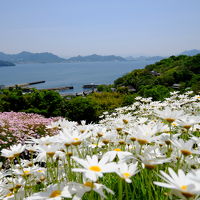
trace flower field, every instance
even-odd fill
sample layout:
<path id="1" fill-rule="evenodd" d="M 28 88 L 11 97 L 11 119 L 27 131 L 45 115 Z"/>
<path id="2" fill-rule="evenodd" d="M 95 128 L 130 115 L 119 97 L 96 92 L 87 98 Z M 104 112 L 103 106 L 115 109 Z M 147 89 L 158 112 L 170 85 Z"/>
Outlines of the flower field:
<path id="1" fill-rule="evenodd" d="M 29 137 L 33 137 L 37 138 L 42 136 L 55 134 L 57 130 L 50 129 L 49 130 L 47 126 L 51 124 L 52 122 L 56 121 L 61 118 L 46 118 L 40 115 L 36 114 L 32 114 L 20 112 L 0 112 L 0 149 L 7 147 L 8 147 L 13 144 L 20 143 L 24 143 Z"/>
<path id="2" fill-rule="evenodd" d="M 77 200 L 81 199 L 90 200 L 106 199 L 113 200 L 129 200 L 133 199 L 144 200 L 200 199 L 200 95 L 193 95 L 191 91 L 183 95 L 173 91 L 170 98 L 165 99 L 163 102 L 153 101 L 149 98 L 137 97 L 135 103 L 130 106 L 116 109 L 116 113 L 106 114 L 98 124 L 86 124 L 84 121 L 80 124 L 62 119 L 50 119 L 50 123 L 44 122 L 43 133 L 38 138 L 35 126 L 31 125 L 32 116 L 26 122 L 26 128 L 22 127 L 18 128 L 17 118 L 9 117 L 9 113 L 1 113 L 0 120 L 0 133 L 6 138 L 7 135 L 14 135 L 15 141 L 5 140 L 1 139 L 1 144 L 19 142 L 1 150 L 1 156 L 7 160 L 9 166 L 2 166 L 0 173 L 0 199 L 9 200 L 19 200 L 23 199 L 28 200 L 53 200 L 70 199 Z M 28 156 L 21 156 L 25 151 Z M 38 115 L 35 119 L 41 122 Z M 52 129 L 57 131 L 52 133 Z M 1 117 L 4 115 L 8 117 Z"/>

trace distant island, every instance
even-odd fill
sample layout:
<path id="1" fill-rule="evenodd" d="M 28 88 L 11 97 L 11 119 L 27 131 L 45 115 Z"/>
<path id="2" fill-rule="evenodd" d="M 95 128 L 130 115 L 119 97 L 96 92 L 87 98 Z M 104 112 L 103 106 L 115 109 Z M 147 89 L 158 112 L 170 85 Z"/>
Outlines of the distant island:
<path id="1" fill-rule="evenodd" d="M 94 55 L 84 56 L 80 56 L 80 55 L 76 57 L 72 57 L 66 60 L 68 62 L 102 62 L 117 61 L 126 61 L 126 59 L 122 57 L 113 55 L 104 56 L 93 54 Z"/>
<path id="2" fill-rule="evenodd" d="M 179 54 L 182 55 L 193 56 L 199 54 L 200 54 L 200 50 L 194 49 L 192 50 L 183 51 L 183 52 Z"/>
<path id="3" fill-rule="evenodd" d="M 156 56 L 144 56 L 134 57 L 130 56 L 125 58 L 127 59 L 125 60 L 132 61 L 155 61 L 156 62 L 161 60 L 165 58 L 166 57 Z"/>
<path id="4" fill-rule="evenodd" d="M 122 57 L 118 56 L 111 55 L 105 56 L 97 55 L 95 54 L 87 56 L 80 56 L 72 57 L 68 59 L 61 58 L 56 55 L 47 52 L 41 53 L 34 53 L 23 51 L 23 52 L 16 54 L 7 54 L 0 52 L 0 59 L 2 60 L 6 60 L 17 64 L 34 63 L 55 63 L 74 62 L 94 62 L 118 61 L 126 61 L 126 59 Z"/>
<path id="5" fill-rule="evenodd" d="M 4 60 L 15 63 L 16 64 L 33 63 L 57 63 L 64 62 L 67 60 L 62 58 L 61 58 L 51 53 L 46 52 L 42 53 L 34 53 L 23 51 L 23 52 L 16 54 L 7 54 L 0 52 L 0 60 Z"/>
<path id="6" fill-rule="evenodd" d="M 114 55 L 103 55 L 105 56 L 94 54 L 86 56 L 81 56 L 81 55 L 73 57 L 67 58 L 69 59 L 62 58 L 58 56 L 48 52 L 38 53 L 33 53 L 25 51 L 22 52 L 17 54 L 6 54 L 2 52 L 0 52 L 0 60 L 5 61 L 6 61 L 17 64 L 38 63 L 63 63 L 84 62 L 114 62 L 135 61 L 139 61 L 137 62 L 144 61 L 148 61 L 157 62 L 163 59 L 167 58 L 168 57 L 156 56 L 143 56 L 135 57 L 131 56 L 127 57 L 123 57 Z M 177 55 L 183 55 L 192 56 L 196 55 L 200 53 L 200 50 L 194 49 L 193 50 L 189 50 L 185 51 Z"/>
<path id="7" fill-rule="evenodd" d="M 11 66 L 15 66 L 15 64 L 7 61 L 0 60 L 0 67 Z"/>

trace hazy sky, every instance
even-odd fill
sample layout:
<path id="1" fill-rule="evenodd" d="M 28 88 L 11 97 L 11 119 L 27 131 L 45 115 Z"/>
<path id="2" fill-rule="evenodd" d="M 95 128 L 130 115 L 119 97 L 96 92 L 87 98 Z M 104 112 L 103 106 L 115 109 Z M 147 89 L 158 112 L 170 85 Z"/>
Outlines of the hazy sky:
<path id="1" fill-rule="evenodd" d="M 108 55 L 112 54 L 124 56 L 153 55 L 169 55 L 176 54 L 182 51 L 192 49 L 200 49 L 200 0 L 0 0 L 0 51 L 7 53 L 19 53 L 20 51 L 43 52 L 51 52 L 63 57 L 94 54 Z"/>

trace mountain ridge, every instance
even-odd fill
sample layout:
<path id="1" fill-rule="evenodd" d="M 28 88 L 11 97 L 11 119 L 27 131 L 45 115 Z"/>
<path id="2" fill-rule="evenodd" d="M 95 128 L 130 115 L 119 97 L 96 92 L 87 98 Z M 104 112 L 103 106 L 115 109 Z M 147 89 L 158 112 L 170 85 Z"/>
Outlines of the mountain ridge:
<path id="1" fill-rule="evenodd" d="M 0 61 L 0 67 L 14 66 L 15 66 L 15 64 L 7 61 L 1 60 Z"/>
<path id="2" fill-rule="evenodd" d="M 113 61 L 126 61 L 126 59 L 120 56 L 111 55 L 105 56 L 98 55 L 96 54 L 91 54 L 93 55 L 83 56 L 79 56 L 81 55 L 74 57 L 70 57 L 72 58 L 67 59 L 67 62 L 98 62 Z"/>
<path id="3" fill-rule="evenodd" d="M 188 50 L 181 52 L 180 56 L 181 55 L 193 56 L 199 54 L 200 54 L 200 50 L 194 49 L 190 50 Z"/>
<path id="4" fill-rule="evenodd" d="M 23 63 L 44 63 L 61 62 L 65 62 L 66 60 L 66 59 L 58 57 L 58 56 L 48 52 L 38 53 L 33 53 L 25 51 L 23 51 L 17 54 L 6 54 L 2 52 L 0 52 L 0 59 L 3 60 L 4 60 L 18 64 Z"/>
<path id="5" fill-rule="evenodd" d="M 38 53 L 34 53 L 26 51 L 22 51 L 22 52 L 15 54 L 8 54 L 1 52 L 0 53 L 0 60 L 10 62 L 17 64 L 34 63 L 60 63 L 71 62 L 97 62 L 122 61 L 154 61 L 156 62 L 166 58 L 168 57 L 156 56 L 144 56 L 132 57 L 134 56 L 125 57 L 113 55 L 101 55 L 93 54 L 85 56 L 80 55 L 68 58 L 62 58 L 52 53 L 46 52 Z M 184 51 L 177 55 L 183 55 L 192 56 L 200 53 L 200 50 L 194 49 L 190 50 L 188 50 Z"/>

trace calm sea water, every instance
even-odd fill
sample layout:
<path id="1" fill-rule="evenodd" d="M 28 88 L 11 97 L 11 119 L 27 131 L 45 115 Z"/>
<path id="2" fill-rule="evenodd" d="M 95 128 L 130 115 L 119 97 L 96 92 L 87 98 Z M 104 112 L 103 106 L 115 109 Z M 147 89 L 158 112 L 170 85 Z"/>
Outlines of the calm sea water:
<path id="1" fill-rule="evenodd" d="M 127 73 L 135 69 L 143 68 L 145 66 L 154 62 L 146 61 L 141 62 L 135 61 L 128 61 L 126 62 L 93 62 L 71 63 L 61 63 L 39 64 L 19 64 L 13 67 L 0 67 L 0 85 L 12 85 L 25 83 L 39 81 L 44 80 L 47 82 L 32 86 L 39 89 L 46 88 L 58 87 L 67 86 L 74 86 L 74 90 L 69 90 L 66 92 L 70 93 L 81 92 L 83 85 L 92 83 L 97 84 L 112 84 L 114 80 Z"/>

